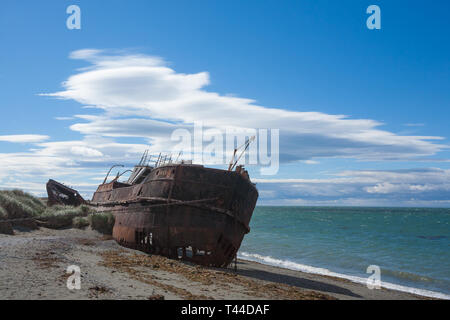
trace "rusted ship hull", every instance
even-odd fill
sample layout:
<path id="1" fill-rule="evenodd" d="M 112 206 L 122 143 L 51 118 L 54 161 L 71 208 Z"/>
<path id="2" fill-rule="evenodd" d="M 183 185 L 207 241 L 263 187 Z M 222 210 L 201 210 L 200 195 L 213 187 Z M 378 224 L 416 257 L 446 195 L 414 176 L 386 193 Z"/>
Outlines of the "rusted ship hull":
<path id="1" fill-rule="evenodd" d="M 258 198 L 258 192 L 247 176 L 240 173 L 203 167 L 203 166 L 179 164 L 171 164 L 156 168 L 150 172 L 143 182 L 133 185 L 124 184 L 114 181 L 108 184 L 100 185 L 90 204 L 96 206 L 98 211 L 114 213 L 116 221 L 113 231 L 113 237 L 120 245 L 154 254 L 164 255 L 170 258 L 188 260 L 203 265 L 221 267 L 229 265 L 240 247 L 244 235 L 250 231 L 249 223 Z"/>

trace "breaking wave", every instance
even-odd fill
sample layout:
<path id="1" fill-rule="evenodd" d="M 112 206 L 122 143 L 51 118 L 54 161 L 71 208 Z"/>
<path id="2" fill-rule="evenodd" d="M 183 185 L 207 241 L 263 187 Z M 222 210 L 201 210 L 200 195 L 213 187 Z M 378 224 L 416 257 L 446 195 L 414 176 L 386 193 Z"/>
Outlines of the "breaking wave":
<path id="1" fill-rule="evenodd" d="M 356 283 L 363 284 L 367 284 L 367 278 L 365 278 L 337 273 L 324 268 L 320 268 L 301 264 L 292 261 L 276 259 L 270 256 L 262 256 L 262 255 L 244 252 L 237 253 L 239 259 L 256 262 L 263 264 L 306 273 L 315 274 L 339 278 L 349 280 Z M 409 287 L 381 281 L 381 286 L 384 288 L 413 294 L 427 297 L 450 300 L 450 296 L 442 293 L 421 289 Z"/>

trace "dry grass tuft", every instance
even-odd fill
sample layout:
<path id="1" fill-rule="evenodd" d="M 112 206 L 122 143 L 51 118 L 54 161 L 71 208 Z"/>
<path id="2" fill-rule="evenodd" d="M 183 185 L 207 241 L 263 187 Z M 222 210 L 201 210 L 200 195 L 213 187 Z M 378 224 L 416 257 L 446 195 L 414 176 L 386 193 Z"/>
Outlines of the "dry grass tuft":
<path id="1" fill-rule="evenodd" d="M 58 206 L 47 207 L 45 203 L 39 199 L 31 195 L 20 190 L 12 190 L 10 191 L 0 191 L 0 220 L 14 220 L 21 219 L 18 221 L 14 221 L 10 224 L 4 223 L 0 223 L 0 233 L 11 234 L 12 227 L 19 226 L 35 229 L 39 226 L 44 226 L 48 228 L 57 229 L 73 227 L 82 228 L 90 225 L 86 217 L 93 212 L 88 206 L 84 205 L 77 207 L 56 205 Z"/>
<path id="2" fill-rule="evenodd" d="M 41 214 L 36 218 L 41 221 L 41 225 L 48 228 L 57 229 L 73 227 L 74 221 L 80 225 L 81 225 L 86 221 L 83 218 L 87 217 L 91 210 L 88 206 L 84 205 L 78 207 L 57 205 L 55 206 L 49 207 Z M 79 218 L 81 219 L 74 219 Z"/>
<path id="3" fill-rule="evenodd" d="M 0 218 L 9 219 L 18 219 L 31 218 L 40 214 L 45 210 L 45 204 L 37 198 L 29 194 L 19 190 L 13 190 L 11 191 L 0 191 L 0 207 L 2 208 L 0 211 Z"/>

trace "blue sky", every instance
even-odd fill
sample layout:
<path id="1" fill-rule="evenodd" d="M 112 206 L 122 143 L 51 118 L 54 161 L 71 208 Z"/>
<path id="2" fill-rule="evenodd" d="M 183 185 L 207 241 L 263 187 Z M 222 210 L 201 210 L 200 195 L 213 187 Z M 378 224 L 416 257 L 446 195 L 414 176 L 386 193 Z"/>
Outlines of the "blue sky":
<path id="1" fill-rule="evenodd" d="M 280 170 L 276 176 L 262 176 L 255 165 L 248 168 L 261 193 L 260 204 L 287 205 L 353 205 L 450 206 L 450 155 L 448 147 L 450 108 L 450 26 L 448 1 L 220 1 L 48 1 L 42 2 L 5 0 L 0 6 L 0 62 L 0 103 L 4 120 L 0 129 L 0 185 L 4 188 L 21 188 L 41 194 L 49 177 L 72 185 L 88 196 L 102 179 L 110 164 L 120 161 L 130 164 L 145 147 L 156 152 L 166 146 L 174 121 L 185 128 L 195 119 L 216 126 L 235 125 L 245 127 L 280 128 Z M 82 12 L 82 30 L 66 29 L 66 7 L 77 4 Z M 381 8 L 382 30 L 368 30 L 366 8 L 374 3 Z M 273 118 L 273 109 L 281 111 Z M 181 98 L 171 98 L 181 92 Z M 232 113 L 224 117 L 224 110 Z M 211 114 L 222 120 L 211 119 Z"/>

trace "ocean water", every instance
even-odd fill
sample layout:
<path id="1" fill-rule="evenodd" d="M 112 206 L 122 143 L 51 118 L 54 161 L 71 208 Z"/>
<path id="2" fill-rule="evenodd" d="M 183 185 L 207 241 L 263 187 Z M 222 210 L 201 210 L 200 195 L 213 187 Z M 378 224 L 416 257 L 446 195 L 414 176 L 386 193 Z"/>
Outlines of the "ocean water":
<path id="1" fill-rule="evenodd" d="M 379 266 L 381 271 L 381 283 L 383 287 L 434 297 L 450 299 L 450 209 L 404 208 L 352 208 L 330 207 L 256 207 L 251 223 L 251 232 L 245 237 L 238 255 L 239 258 L 290 269 L 345 278 L 356 282 L 367 283 L 367 278 L 373 274 L 367 272 L 367 268 L 371 265 Z"/>

